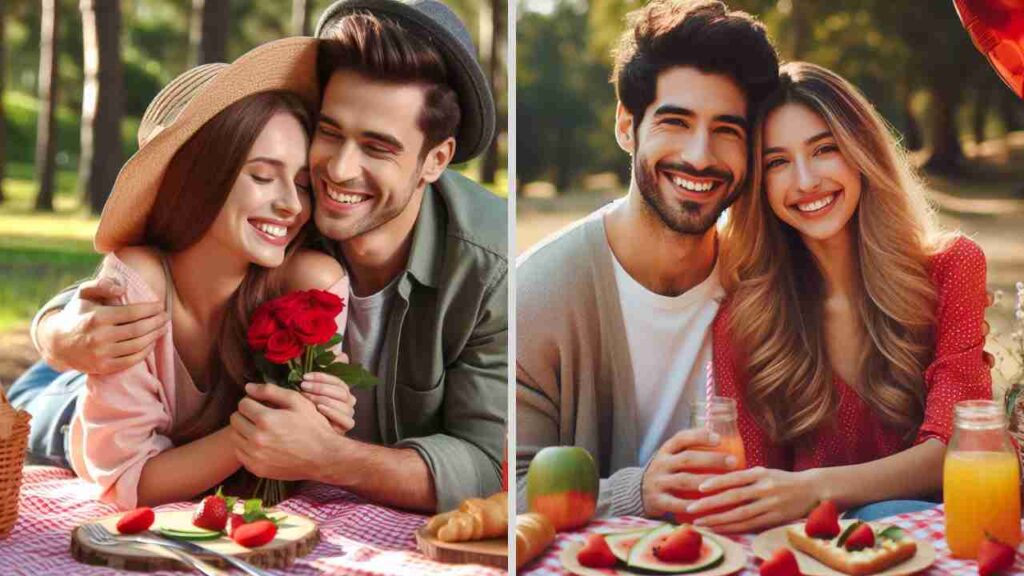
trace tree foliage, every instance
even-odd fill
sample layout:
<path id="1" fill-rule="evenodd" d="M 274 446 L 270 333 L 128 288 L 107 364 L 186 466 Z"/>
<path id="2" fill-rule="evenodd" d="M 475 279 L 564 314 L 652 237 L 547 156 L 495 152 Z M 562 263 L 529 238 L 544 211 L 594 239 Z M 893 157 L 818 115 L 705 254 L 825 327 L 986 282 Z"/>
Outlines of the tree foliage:
<path id="1" fill-rule="evenodd" d="M 755 14 L 766 26 L 783 60 L 806 60 L 831 68 L 855 84 L 886 118 L 907 148 L 915 149 L 925 143 L 932 154 L 927 168 L 939 171 L 957 171 L 961 165 L 959 135 L 972 132 L 972 124 L 964 122 L 979 102 L 975 92 L 986 88 L 1000 93 L 980 103 L 992 108 L 992 116 L 1007 129 L 1019 126 L 1020 116 L 1006 104 L 1005 95 L 991 85 L 993 73 L 962 28 L 951 3 L 936 3 L 930 0 L 728 0 L 729 7 Z M 542 179 L 554 182 L 559 190 L 580 186 L 583 175 L 614 169 L 620 173 L 627 160 L 612 138 L 614 94 L 607 81 L 611 65 L 611 52 L 625 25 L 625 15 L 642 4 L 642 0 L 555 0 L 551 12 L 538 0 L 521 3 L 518 31 L 517 118 L 520 140 L 517 149 L 517 175 L 525 182 Z"/>

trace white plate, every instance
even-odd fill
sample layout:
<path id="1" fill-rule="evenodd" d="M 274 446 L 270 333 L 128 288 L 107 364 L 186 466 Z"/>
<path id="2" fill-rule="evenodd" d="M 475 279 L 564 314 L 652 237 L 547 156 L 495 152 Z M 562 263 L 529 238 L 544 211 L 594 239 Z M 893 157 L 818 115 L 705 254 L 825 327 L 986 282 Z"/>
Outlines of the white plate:
<path id="1" fill-rule="evenodd" d="M 724 561 L 713 568 L 705 570 L 687 573 L 687 575 L 702 576 L 726 576 L 737 573 L 746 567 L 748 556 L 742 546 L 727 537 L 712 533 L 706 530 L 698 530 L 706 536 L 713 538 L 722 548 L 724 552 Z M 618 569 L 595 569 L 585 567 L 579 564 L 576 557 L 580 549 L 586 544 L 578 541 L 569 544 L 560 552 L 559 559 L 564 569 L 579 576 L 634 576 L 638 573 L 622 568 Z M 615 533 L 632 532 L 636 530 L 625 529 L 616 531 Z M 649 571 L 643 574 L 651 574 Z M 670 576 L 670 572 L 665 575 Z"/>
<path id="2" fill-rule="evenodd" d="M 763 560 L 769 558 L 778 548 L 785 547 L 793 551 L 797 559 L 801 573 L 805 576 L 845 576 L 845 573 L 837 571 L 816 560 L 810 556 L 797 550 L 789 544 L 786 534 L 787 526 L 781 526 L 759 534 L 752 543 L 752 550 L 757 557 Z M 917 547 L 917 552 L 913 557 L 902 563 L 892 567 L 873 576 L 905 576 L 915 574 L 926 569 L 936 561 L 936 551 L 930 542 L 915 540 Z M 840 522 L 843 529 L 856 520 L 844 520 Z M 889 525 L 882 523 L 871 523 L 876 528 Z"/>

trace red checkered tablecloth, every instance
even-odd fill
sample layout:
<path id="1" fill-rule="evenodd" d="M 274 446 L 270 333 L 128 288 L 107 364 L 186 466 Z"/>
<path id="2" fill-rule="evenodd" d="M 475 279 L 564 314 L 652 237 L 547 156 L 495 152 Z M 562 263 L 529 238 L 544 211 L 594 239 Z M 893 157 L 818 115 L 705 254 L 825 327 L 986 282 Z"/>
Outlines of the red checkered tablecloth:
<path id="1" fill-rule="evenodd" d="M 899 526 L 915 539 L 930 542 L 936 549 L 938 559 L 925 574 L 932 575 L 978 576 L 977 563 L 970 561 L 962 561 L 951 558 L 945 539 L 942 506 L 936 509 L 906 514 L 886 519 L 885 523 Z M 573 541 L 584 542 L 587 534 L 604 529 L 609 530 L 642 526 L 651 522 L 647 520 L 631 517 L 590 523 L 583 531 L 561 534 L 552 547 L 545 555 L 518 573 L 531 576 L 559 576 L 571 574 L 561 567 L 558 557 L 562 550 Z M 742 545 L 748 553 L 748 564 L 740 574 L 744 576 L 757 576 L 759 562 L 750 549 L 756 535 L 739 535 L 730 538 Z M 1024 562 L 1019 555 L 1012 574 L 1024 574 Z"/>
<path id="2" fill-rule="evenodd" d="M 449 565 L 431 561 L 416 550 L 414 531 L 424 523 L 425 517 L 372 504 L 341 489 L 316 483 L 307 483 L 277 508 L 314 519 L 320 526 L 321 541 L 311 554 L 299 559 L 288 570 L 275 573 L 301 575 L 316 574 L 367 576 L 386 576 L 435 574 L 445 576 L 500 576 L 507 572 L 475 564 Z M 69 553 L 70 532 L 74 526 L 118 512 L 114 507 L 89 499 L 88 485 L 68 471 L 50 467 L 26 467 L 21 491 L 19 517 L 11 534 L 5 539 L 0 539 L 0 576 L 28 575 L 95 576 L 117 573 L 110 568 L 89 566 L 75 562 Z M 158 507 L 157 511 L 191 509 L 195 504 L 182 503 Z"/>

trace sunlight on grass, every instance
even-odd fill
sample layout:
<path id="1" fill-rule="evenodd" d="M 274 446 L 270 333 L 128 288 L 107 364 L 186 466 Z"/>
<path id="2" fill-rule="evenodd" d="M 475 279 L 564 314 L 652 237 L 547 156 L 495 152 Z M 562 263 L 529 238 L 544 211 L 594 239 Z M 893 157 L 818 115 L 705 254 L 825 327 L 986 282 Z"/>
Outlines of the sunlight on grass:
<path id="1" fill-rule="evenodd" d="M 93 251 L 92 240 L 99 220 L 82 209 L 80 199 L 74 194 L 75 173 L 66 171 L 58 174 L 54 213 L 35 213 L 33 207 L 37 188 L 30 165 L 13 163 L 7 168 L 8 178 L 4 181 L 5 201 L 0 208 L 0 274 L 4 278 L 0 285 L 0 330 L 6 330 L 29 321 L 36 310 L 52 295 L 65 286 L 91 275 L 101 258 Z"/>

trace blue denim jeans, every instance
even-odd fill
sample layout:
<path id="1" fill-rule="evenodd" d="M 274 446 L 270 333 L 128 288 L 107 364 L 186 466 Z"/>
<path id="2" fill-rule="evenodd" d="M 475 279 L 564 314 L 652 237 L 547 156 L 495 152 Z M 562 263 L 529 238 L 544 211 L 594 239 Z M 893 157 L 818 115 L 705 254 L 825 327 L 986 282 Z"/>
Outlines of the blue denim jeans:
<path id="1" fill-rule="evenodd" d="M 893 500 L 873 503 L 847 511 L 843 518 L 857 519 L 864 521 L 873 521 L 888 517 L 906 513 L 915 512 L 931 509 L 937 507 L 939 503 L 926 501 L 912 500 Z"/>
<path id="2" fill-rule="evenodd" d="M 68 458 L 68 429 L 74 413 L 79 394 L 85 387 L 86 375 L 73 371 L 59 373 L 40 360 L 11 385 L 8 396 L 13 407 L 29 412 L 31 416 L 27 463 L 48 465 L 70 468 Z"/>

